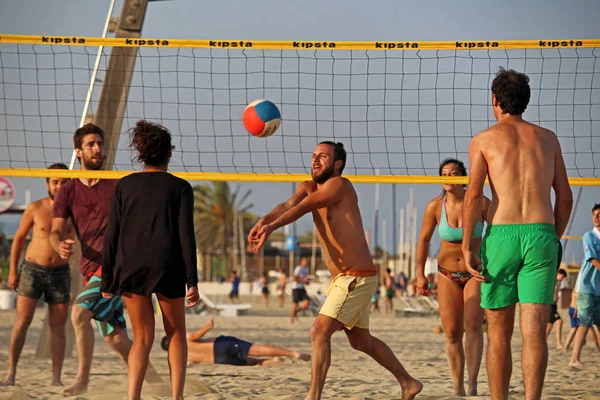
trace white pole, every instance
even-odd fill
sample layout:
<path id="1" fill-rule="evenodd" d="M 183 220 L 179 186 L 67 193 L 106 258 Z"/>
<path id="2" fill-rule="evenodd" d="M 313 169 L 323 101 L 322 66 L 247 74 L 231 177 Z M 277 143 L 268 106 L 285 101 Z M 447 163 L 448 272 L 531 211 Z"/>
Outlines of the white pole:
<path id="1" fill-rule="evenodd" d="M 244 280 L 248 280 L 247 266 L 246 261 L 246 256 L 244 235 L 243 218 L 243 214 L 239 214 L 239 243 L 241 255 L 241 261 L 242 277 Z"/>
<path id="2" fill-rule="evenodd" d="M 234 203 L 232 213 L 233 211 L 232 224 L 232 252 L 231 256 L 232 260 L 232 269 L 238 271 L 238 276 L 242 277 L 239 268 L 237 252 L 238 248 L 238 238 L 239 224 L 237 210 L 237 205 L 238 204 Z"/>
<path id="3" fill-rule="evenodd" d="M 80 127 L 84 125 L 87 115 L 91 98 L 95 84 L 96 79 L 99 66 L 104 46 L 100 46 L 97 55 L 94 68 L 92 72 L 92 76 L 90 82 L 86 99 L 79 126 Z M 110 5 L 103 32 L 102 39 L 106 37 L 107 33 L 116 0 L 112 0 Z M 69 167 L 72 170 L 74 166 L 76 158 L 76 153 L 74 149 Z"/>
<path id="4" fill-rule="evenodd" d="M 400 270 L 406 274 L 407 272 L 405 268 L 404 258 L 405 246 L 405 241 L 404 234 L 405 230 L 404 221 L 404 208 L 400 209 L 399 233 L 399 262 Z"/>
<path id="5" fill-rule="evenodd" d="M 416 206 L 413 210 L 413 214 L 412 235 L 412 241 L 411 245 L 413 257 L 412 258 L 412 276 L 416 278 L 416 234 L 417 230 L 416 226 L 417 216 L 417 209 Z"/>
<path id="6" fill-rule="evenodd" d="M 311 267 L 311 274 L 316 274 L 316 255 L 317 241 L 316 228 L 314 224 L 313 225 L 313 235 L 312 240 Z"/>
<path id="7" fill-rule="evenodd" d="M 406 264 L 407 272 L 411 278 L 413 278 L 412 271 L 412 263 L 413 255 L 411 243 L 412 226 L 413 206 L 413 188 L 411 187 L 409 191 L 409 200 L 407 204 L 406 213 L 406 244 L 407 262 Z"/>
<path id="8" fill-rule="evenodd" d="M 383 256 L 382 254 L 384 268 L 386 269 L 388 268 L 387 255 L 386 234 L 386 220 L 382 220 L 382 242 Z"/>

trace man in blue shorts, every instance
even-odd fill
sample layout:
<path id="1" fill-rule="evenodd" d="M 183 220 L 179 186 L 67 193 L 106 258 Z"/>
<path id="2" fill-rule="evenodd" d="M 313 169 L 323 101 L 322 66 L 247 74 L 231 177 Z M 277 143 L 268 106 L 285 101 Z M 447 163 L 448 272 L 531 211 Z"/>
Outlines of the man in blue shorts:
<path id="1" fill-rule="evenodd" d="M 579 273 L 579 294 L 577 300 L 577 317 L 579 325 L 575 336 L 572 356 L 569 365 L 576 367 L 582 367 L 583 365 L 580 360 L 580 355 L 588 330 L 593 323 L 600 328 L 600 203 L 593 205 L 592 212 L 592 220 L 594 225 L 594 229 L 585 233 L 583 237 L 584 255 L 584 260 Z"/>

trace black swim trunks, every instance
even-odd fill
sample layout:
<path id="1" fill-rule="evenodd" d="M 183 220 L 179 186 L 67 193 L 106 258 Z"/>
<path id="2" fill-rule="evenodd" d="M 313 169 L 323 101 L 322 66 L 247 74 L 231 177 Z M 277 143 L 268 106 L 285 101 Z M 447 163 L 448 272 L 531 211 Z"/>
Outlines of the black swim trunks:
<path id="1" fill-rule="evenodd" d="M 43 295 L 46 303 L 51 304 L 67 304 L 70 300 L 71 278 L 69 264 L 55 267 L 47 267 L 25 260 L 22 265 L 20 275 L 20 281 L 17 291 L 19 295 L 34 299 L 40 299 Z"/>
<path id="2" fill-rule="evenodd" d="M 558 320 L 562 319 L 561 318 L 558 312 L 557 304 L 555 302 L 551 307 L 551 312 L 549 322 L 550 323 L 552 324 Z"/>
<path id="3" fill-rule="evenodd" d="M 244 341 L 232 336 L 218 336 L 214 342 L 214 360 L 215 364 L 221 364 L 243 366 L 248 365 L 247 357 L 252 343 Z"/>

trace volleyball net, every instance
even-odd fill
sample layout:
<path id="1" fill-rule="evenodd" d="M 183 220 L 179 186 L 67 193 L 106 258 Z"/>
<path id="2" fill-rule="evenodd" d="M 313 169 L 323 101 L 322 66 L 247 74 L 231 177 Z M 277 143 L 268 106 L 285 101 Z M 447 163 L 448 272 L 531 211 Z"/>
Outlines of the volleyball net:
<path id="1" fill-rule="evenodd" d="M 600 83 L 599 40 L 469 41 L 435 42 L 374 42 L 139 39 L 0 35 L 0 175 L 34 177 L 55 176 L 120 177 L 140 169 L 130 148 L 127 131 L 139 118 L 161 123 L 171 131 L 175 147 L 169 170 L 188 180 L 277 181 L 300 181 L 310 173 L 310 156 L 319 140 L 343 141 L 349 156 L 344 173 L 356 182 L 391 183 L 440 183 L 453 179 L 437 177 L 440 160 L 452 156 L 468 162 L 467 148 L 472 137 L 495 123 L 491 105 L 491 83 L 499 67 L 515 69 L 530 76 L 531 101 L 523 117 L 556 132 L 560 140 L 572 185 L 600 185 Z M 77 161 L 73 171 L 46 170 L 49 165 L 60 161 L 69 164 L 73 157 L 73 134 L 84 119 L 93 122 L 104 91 L 113 80 L 107 75 L 120 73 L 118 66 L 109 68 L 111 54 L 121 48 L 133 48 L 135 60 L 127 97 L 116 100 L 125 107 L 119 131 L 106 133 L 120 136 L 106 150 L 115 154 L 108 171 L 78 171 Z M 270 138 L 257 138 L 246 132 L 241 120 L 245 106 L 256 99 L 268 99 L 279 107 L 282 117 L 281 128 Z"/>

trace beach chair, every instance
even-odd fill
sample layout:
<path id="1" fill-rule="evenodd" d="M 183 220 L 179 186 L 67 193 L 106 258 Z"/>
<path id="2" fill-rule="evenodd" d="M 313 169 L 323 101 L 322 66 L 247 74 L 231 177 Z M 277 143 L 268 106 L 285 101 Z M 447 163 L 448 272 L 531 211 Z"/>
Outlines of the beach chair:
<path id="1" fill-rule="evenodd" d="M 426 316 L 431 315 L 430 307 L 425 307 L 425 305 L 415 298 L 410 297 L 406 296 L 403 296 L 396 299 L 397 300 L 396 305 L 400 306 L 399 308 L 395 308 L 395 312 L 396 316 Z"/>
<path id="2" fill-rule="evenodd" d="M 216 304 L 209 299 L 203 292 L 199 291 L 200 300 L 204 303 L 209 310 L 218 313 L 219 316 L 228 317 L 235 317 L 239 315 L 247 315 L 249 310 L 253 306 L 250 304 Z"/>

